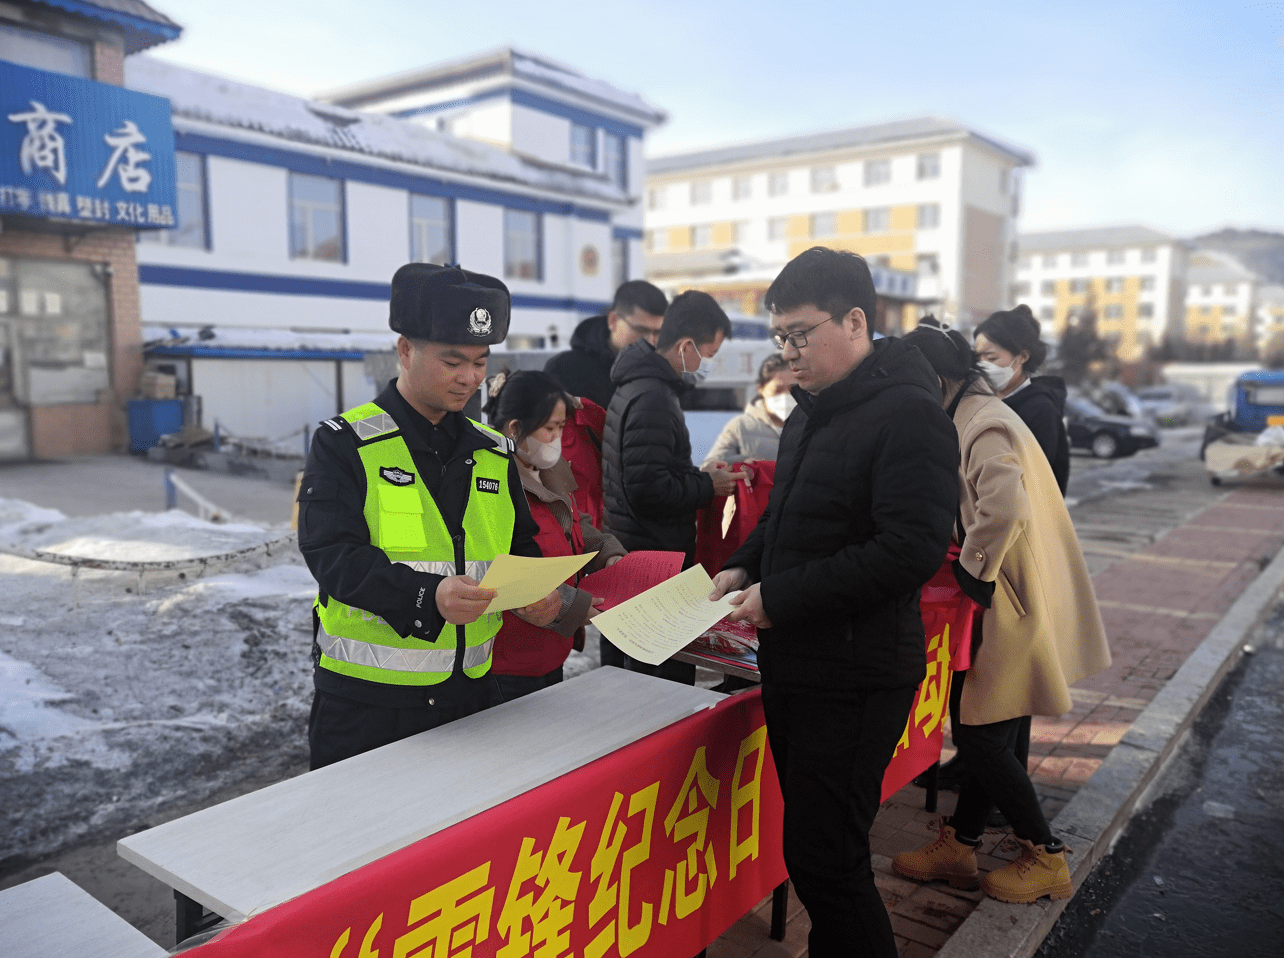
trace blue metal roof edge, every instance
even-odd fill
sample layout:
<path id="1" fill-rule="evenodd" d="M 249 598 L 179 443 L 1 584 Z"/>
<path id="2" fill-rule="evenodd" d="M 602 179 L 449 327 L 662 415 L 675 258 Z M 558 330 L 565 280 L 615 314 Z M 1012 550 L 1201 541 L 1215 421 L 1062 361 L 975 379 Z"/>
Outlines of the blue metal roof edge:
<path id="1" fill-rule="evenodd" d="M 124 28 L 126 36 L 126 53 L 134 53 L 179 38 L 183 29 L 178 26 L 171 26 L 102 7 L 84 0 L 33 0 L 37 2 L 60 9 L 66 12 L 92 19 L 98 19 Z"/>

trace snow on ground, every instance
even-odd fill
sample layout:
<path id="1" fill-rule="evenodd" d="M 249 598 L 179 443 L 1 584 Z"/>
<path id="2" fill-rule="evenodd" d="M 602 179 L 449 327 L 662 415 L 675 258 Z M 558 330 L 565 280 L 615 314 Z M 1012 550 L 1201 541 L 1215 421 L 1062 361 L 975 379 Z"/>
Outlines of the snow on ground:
<path id="1" fill-rule="evenodd" d="M 81 841 L 128 835 L 165 807 L 198 801 L 250 776 L 276 780 L 306 768 L 306 719 L 311 697 L 311 607 L 316 587 L 296 549 L 284 547 L 235 561 L 219 574 L 201 577 L 198 569 L 146 573 L 146 592 L 140 595 L 138 573 L 80 568 L 32 558 L 36 548 L 98 558 L 148 562 L 226 554 L 280 538 L 283 529 L 251 525 L 214 525 L 181 513 L 127 513 L 75 519 L 16 500 L 0 498 L 0 795 L 0 873 Z"/>

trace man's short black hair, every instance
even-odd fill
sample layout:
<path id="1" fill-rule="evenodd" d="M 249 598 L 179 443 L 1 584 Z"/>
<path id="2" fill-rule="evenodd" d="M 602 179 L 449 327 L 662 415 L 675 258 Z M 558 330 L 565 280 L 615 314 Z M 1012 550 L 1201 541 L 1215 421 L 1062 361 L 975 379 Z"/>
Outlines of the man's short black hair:
<path id="1" fill-rule="evenodd" d="M 623 283 L 616 291 L 611 309 L 623 316 L 627 316 L 639 309 L 654 316 L 663 316 L 668 308 L 668 302 L 663 292 L 653 284 L 644 280 L 634 280 Z"/>
<path id="2" fill-rule="evenodd" d="M 692 290 L 676 296 L 665 312 L 656 347 L 657 351 L 665 351 L 681 340 L 689 337 L 694 340 L 698 348 L 715 340 L 720 331 L 726 339 L 731 336 L 732 329 L 730 320 L 720 305 L 708 293 Z"/>
<path id="3" fill-rule="evenodd" d="M 774 314 L 787 313 L 804 306 L 810 305 L 838 320 L 856 307 L 862 308 L 871 338 L 876 315 L 877 297 L 868 264 L 859 254 L 817 246 L 805 251 L 786 264 L 769 288 L 764 298 L 767 309 Z"/>

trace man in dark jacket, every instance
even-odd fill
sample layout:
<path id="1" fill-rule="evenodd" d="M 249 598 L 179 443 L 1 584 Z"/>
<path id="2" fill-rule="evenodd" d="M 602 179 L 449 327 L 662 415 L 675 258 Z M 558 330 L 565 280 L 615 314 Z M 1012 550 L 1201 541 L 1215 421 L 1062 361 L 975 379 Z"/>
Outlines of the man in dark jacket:
<path id="1" fill-rule="evenodd" d="M 616 292 L 611 309 L 607 314 L 591 317 L 580 322 L 572 336 L 570 349 L 549 359 L 544 367 L 572 396 L 587 397 L 604 409 L 609 405 L 615 386 L 611 379 L 611 369 L 620 351 L 641 338 L 655 344 L 668 303 L 662 291 L 649 282 L 636 280 L 623 283 Z"/>
<path id="2" fill-rule="evenodd" d="M 611 372 L 616 390 L 607 411 L 602 454 L 605 527 L 629 550 L 683 551 L 685 568 L 694 562 L 696 513 L 716 496 L 734 494 L 735 483 L 749 474 L 712 464 L 702 471 L 693 464 L 691 442 L 678 398 L 704 376 L 732 325 L 711 295 L 692 290 L 675 298 L 666 311 L 656 346 L 643 339 L 623 349 Z M 694 678 L 694 668 L 677 662 L 655 667 L 633 662 L 629 667 L 683 679 Z M 623 655 L 603 637 L 603 665 L 625 665 Z"/>
<path id="3" fill-rule="evenodd" d="M 715 579 L 715 596 L 743 588 L 735 616 L 759 626 L 763 707 L 785 803 L 784 854 L 790 876 L 812 922 L 808 953 L 815 958 L 843 955 L 896 956 L 892 927 L 873 881 L 868 834 L 880 802 L 881 780 L 905 725 L 926 664 L 918 591 L 944 560 L 957 508 L 958 439 L 942 407 L 939 381 L 919 351 L 894 340 L 870 341 L 876 298 L 868 266 L 854 254 L 813 247 L 786 265 L 766 294 L 777 344 L 800 380 L 793 393 L 799 404 L 784 426 L 770 505 L 748 540 Z"/>

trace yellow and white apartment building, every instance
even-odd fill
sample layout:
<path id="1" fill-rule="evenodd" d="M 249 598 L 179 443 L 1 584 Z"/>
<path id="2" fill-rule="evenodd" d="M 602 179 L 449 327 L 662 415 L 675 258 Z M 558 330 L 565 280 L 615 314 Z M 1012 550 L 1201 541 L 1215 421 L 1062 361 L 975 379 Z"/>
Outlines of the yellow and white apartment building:
<path id="1" fill-rule="evenodd" d="M 1019 239 L 1020 255 L 1011 294 L 1012 303 L 1026 302 L 1043 324 L 1045 338 L 1059 339 L 1070 317 L 1091 304 L 1097 310 L 1097 330 L 1100 337 L 1115 344 L 1116 355 L 1125 362 L 1138 361 L 1149 347 L 1160 343 L 1167 337 L 1184 338 L 1185 332 L 1184 294 L 1187 265 L 1185 248 L 1178 240 L 1143 226 L 1114 227 L 1024 234 Z"/>
<path id="2" fill-rule="evenodd" d="M 1186 337 L 1189 342 L 1202 344 L 1235 340 L 1242 348 L 1251 349 L 1258 345 L 1259 331 L 1256 315 L 1256 294 L 1259 277 L 1228 255 L 1208 250 L 1197 250 L 1190 254 L 1186 280 L 1187 286 L 1185 309 Z"/>
<path id="3" fill-rule="evenodd" d="M 1284 285 L 1270 284 L 1259 287 L 1257 294 L 1257 306 L 1256 311 L 1258 327 L 1259 344 L 1263 346 L 1276 335 L 1284 332 Z"/>
<path id="4" fill-rule="evenodd" d="M 644 233 L 648 277 L 671 294 L 690 288 L 706 290 L 728 308 L 750 315 L 764 315 L 763 295 L 785 262 L 816 244 L 858 252 L 869 260 L 881 301 L 875 328 L 898 333 L 931 309 L 968 328 L 1006 304 L 1015 255 L 1022 169 L 1035 163 L 1032 154 L 977 133 L 945 118 L 921 118 L 649 159 Z"/>

